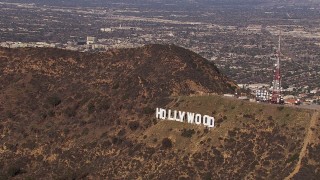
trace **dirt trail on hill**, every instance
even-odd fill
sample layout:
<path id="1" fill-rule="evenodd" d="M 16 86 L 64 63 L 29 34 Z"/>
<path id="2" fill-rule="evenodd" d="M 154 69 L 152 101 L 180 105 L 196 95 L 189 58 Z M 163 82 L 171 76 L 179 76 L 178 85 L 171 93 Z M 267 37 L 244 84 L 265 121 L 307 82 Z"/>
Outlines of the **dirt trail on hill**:
<path id="1" fill-rule="evenodd" d="M 290 175 L 285 178 L 285 180 L 288 180 L 293 178 L 295 174 L 297 174 L 299 171 L 301 167 L 301 162 L 303 158 L 306 154 L 307 150 L 307 146 L 310 142 L 312 140 L 313 134 L 312 130 L 310 129 L 313 127 L 315 127 L 319 114 L 318 110 L 317 112 L 315 112 L 311 118 L 309 127 L 304 139 L 303 144 L 303 146 L 301 150 L 299 155 L 299 159 L 294 169 L 290 174 Z"/>
<path id="2" fill-rule="evenodd" d="M 173 107 L 180 101 L 181 97 L 178 97 L 178 98 L 167 105 L 168 108 L 172 108 Z"/>

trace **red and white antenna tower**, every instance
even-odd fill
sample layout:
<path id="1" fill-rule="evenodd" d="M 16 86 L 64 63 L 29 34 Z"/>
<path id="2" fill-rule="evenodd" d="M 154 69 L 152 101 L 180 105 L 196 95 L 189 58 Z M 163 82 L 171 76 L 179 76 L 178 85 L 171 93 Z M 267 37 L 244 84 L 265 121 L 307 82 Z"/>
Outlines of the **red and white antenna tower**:
<path id="1" fill-rule="evenodd" d="M 280 65 L 281 47 L 281 30 L 279 34 L 279 39 L 278 46 L 277 55 L 274 72 L 273 85 L 271 100 L 271 104 L 272 103 L 280 104 L 284 102 L 283 101 L 281 93 L 281 78 Z"/>

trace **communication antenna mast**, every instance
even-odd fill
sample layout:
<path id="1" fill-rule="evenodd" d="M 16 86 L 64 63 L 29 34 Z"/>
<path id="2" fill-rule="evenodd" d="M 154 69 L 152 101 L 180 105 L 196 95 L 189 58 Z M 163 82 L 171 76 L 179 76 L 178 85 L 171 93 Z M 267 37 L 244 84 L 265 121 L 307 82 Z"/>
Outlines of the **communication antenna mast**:
<path id="1" fill-rule="evenodd" d="M 281 76 L 280 65 L 281 47 L 281 32 L 280 30 L 279 35 L 278 46 L 276 62 L 275 65 L 274 70 L 273 87 L 272 92 L 271 103 L 282 104 L 283 102 L 282 94 L 281 89 Z"/>

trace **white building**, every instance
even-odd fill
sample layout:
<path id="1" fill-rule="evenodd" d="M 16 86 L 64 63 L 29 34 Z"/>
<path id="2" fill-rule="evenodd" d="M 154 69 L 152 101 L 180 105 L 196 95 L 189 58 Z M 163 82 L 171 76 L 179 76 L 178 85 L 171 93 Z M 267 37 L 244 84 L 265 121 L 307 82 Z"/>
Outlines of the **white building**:
<path id="1" fill-rule="evenodd" d="M 270 97 L 270 92 L 266 89 L 260 89 L 256 91 L 256 100 L 259 101 L 263 101 L 261 102 L 268 101 Z"/>
<path id="2" fill-rule="evenodd" d="M 87 41 L 86 41 L 88 45 L 91 44 L 95 44 L 97 42 L 97 38 L 92 36 L 87 36 Z"/>

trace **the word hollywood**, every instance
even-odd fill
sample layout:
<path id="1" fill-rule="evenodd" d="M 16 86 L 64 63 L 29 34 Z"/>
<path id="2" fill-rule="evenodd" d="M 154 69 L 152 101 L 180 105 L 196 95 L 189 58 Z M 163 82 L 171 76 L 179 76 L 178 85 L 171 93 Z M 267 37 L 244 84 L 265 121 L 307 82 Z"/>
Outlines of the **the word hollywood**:
<path id="1" fill-rule="evenodd" d="M 156 108 L 156 117 L 157 119 L 168 120 L 183 122 L 191 123 L 193 124 L 194 123 L 198 125 L 202 125 L 201 124 L 210 128 L 214 127 L 214 117 L 211 116 L 198 114 L 190 112 L 181 111 L 173 110 L 168 110 L 160 108 Z"/>

